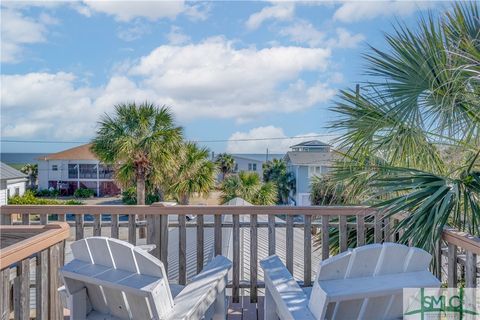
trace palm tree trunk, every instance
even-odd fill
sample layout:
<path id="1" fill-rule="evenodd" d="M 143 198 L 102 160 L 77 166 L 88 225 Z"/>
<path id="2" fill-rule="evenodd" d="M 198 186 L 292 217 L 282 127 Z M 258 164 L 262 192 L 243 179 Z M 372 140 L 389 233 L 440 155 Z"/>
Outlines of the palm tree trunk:
<path id="1" fill-rule="evenodd" d="M 145 205 L 145 179 L 144 175 L 141 173 L 137 175 L 136 183 L 137 185 L 136 191 L 137 193 L 137 205 Z M 142 239 L 146 237 L 146 232 L 145 227 L 140 227 L 139 230 L 139 238 Z M 145 215 L 139 215 L 138 218 L 141 221 L 145 219 Z"/>

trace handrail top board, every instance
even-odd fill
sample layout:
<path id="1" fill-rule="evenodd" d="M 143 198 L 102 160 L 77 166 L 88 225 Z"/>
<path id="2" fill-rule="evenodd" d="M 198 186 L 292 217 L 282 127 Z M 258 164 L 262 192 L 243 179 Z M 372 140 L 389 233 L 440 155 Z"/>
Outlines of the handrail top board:
<path id="1" fill-rule="evenodd" d="M 69 236 L 69 227 L 67 223 L 63 222 L 59 222 L 40 226 L 31 226 L 23 225 L 19 226 L 5 225 L 0 225 L 0 231 L 4 236 L 6 232 L 15 232 L 15 233 L 32 231 L 36 233 L 34 236 L 27 238 L 7 247 L 0 249 L 0 271 L 7 267 L 46 249 L 62 241 L 66 240 Z"/>
<path id="2" fill-rule="evenodd" d="M 374 214 L 378 209 L 366 206 L 235 206 L 213 205 L 186 205 L 164 206 L 158 204 L 154 204 L 150 206 L 136 205 L 132 206 L 124 205 L 50 205 L 46 206 L 40 205 L 11 205 L 1 206 L 0 215 L 13 214 L 89 214 L 93 215 L 106 214 L 118 214 L 165 215 L 178 214 L 213 215 L 230 214 L 249 215 L 253 214 L 264 215 L 276 215 L 280 214 L 291 215 L 311 215 L 315 216 L 330 215 L 343 216 L 366 215 Z"/>

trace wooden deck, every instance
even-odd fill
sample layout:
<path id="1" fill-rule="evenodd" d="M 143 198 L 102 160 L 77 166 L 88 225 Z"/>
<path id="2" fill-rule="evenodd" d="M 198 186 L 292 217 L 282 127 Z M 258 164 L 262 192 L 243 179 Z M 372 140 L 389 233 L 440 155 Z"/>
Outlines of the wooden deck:
<path id="1" fill-rule="evenodd" d="M 230 299 L 228 314 L 228 319 L 235 320 L 256 320 L 256 319 L 260 320 L 264 319 L 264 311 L 263 306 L 264 296 L 258 296 L 258 303 L 250 303 L 250 297 L 246 296 L 240 296 L 240 303 L 232 303 L 231 296 Z"/>

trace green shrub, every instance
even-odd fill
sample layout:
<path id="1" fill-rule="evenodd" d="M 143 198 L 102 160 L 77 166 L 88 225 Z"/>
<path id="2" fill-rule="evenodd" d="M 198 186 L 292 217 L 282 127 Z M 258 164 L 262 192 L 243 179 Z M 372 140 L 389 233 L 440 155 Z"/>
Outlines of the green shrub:
<path id="1" fill-rule="evenodd" d="M 122 192 L 122 202 L 127 205 L 135 205 L 137 204 L 136 195 L 136 187 L 130 187 L 128 188 Z M 147 194 L 146 197 L 146 204 L 149 205 L 160 200 L 159 196 L 155 194 Z"/>
<path id="2" fill-rule="evenodd" d="M 14 196 L 8 199 L 8 204 L 11 205 L 64 205 L 62 204 L 69 205 L 82 205 L 82 202 L 77 200 L 71 200 L 65 201 L 50 199 L 37 198 L 32 190 L 27 190 L 23 196 Z"/>
<path id="3" fill-rule="evenodd" d="M 58 197 L 60 194 L 60 190 L 56 189 L 48 190 L 50 189 L 41 189 L 43 190 L 38 190 L 34 191 L 35 196 L 40 197 Z"/>
<path id="4" fill-rule="evenodd" d="M 95 192 L 93 190 L 85 188 L 80 188 L 74 191 L 74 197 L 79 198 L 89 198 L 94 196 L 95 194 Z"/>

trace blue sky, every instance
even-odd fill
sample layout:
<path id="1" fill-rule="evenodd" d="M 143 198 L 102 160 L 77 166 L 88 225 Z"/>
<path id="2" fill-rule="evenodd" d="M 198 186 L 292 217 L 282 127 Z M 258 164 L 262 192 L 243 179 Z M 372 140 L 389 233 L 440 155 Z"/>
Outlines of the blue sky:
<path id="1" fill-rule="evenodd" d="M 385 50 L 383 32 L 391 32 L 396 18 L 412 27 L 420 15 L 429 11 L 438 12 L 449 5 L 445 2 L 413 1 L 295 2 L 205 2 L 161 1 L 8 2 L 1 3 L 1 135 L 3 140 L 87 141 L 94 136 L 97 121 L 103 113 L 111 113 L 115 103 L 146 100 L 171 107 L 179 124 L 185 128 L 186 138 L 194 140 L 227 140 L 231 141 L 202 143 L 217 152 L 251 153 L 260 152 L 282 152 L 303 138 L 288 140 L 234 141 L 238 139 L 285 137 L 330 134 L 326 128 L 335 115 L 327 109 L 332 106 L 337 90 L 350 87 L 367 79 L 363 75 L 364 62 L 361 57 L 369 44 Z M 1 142 L 1 152 L 52 152 L 75 146 L 71 143 L 21 143 Z M 319 140 L 329 140 L 332 136 L 321 136 Z"/>

